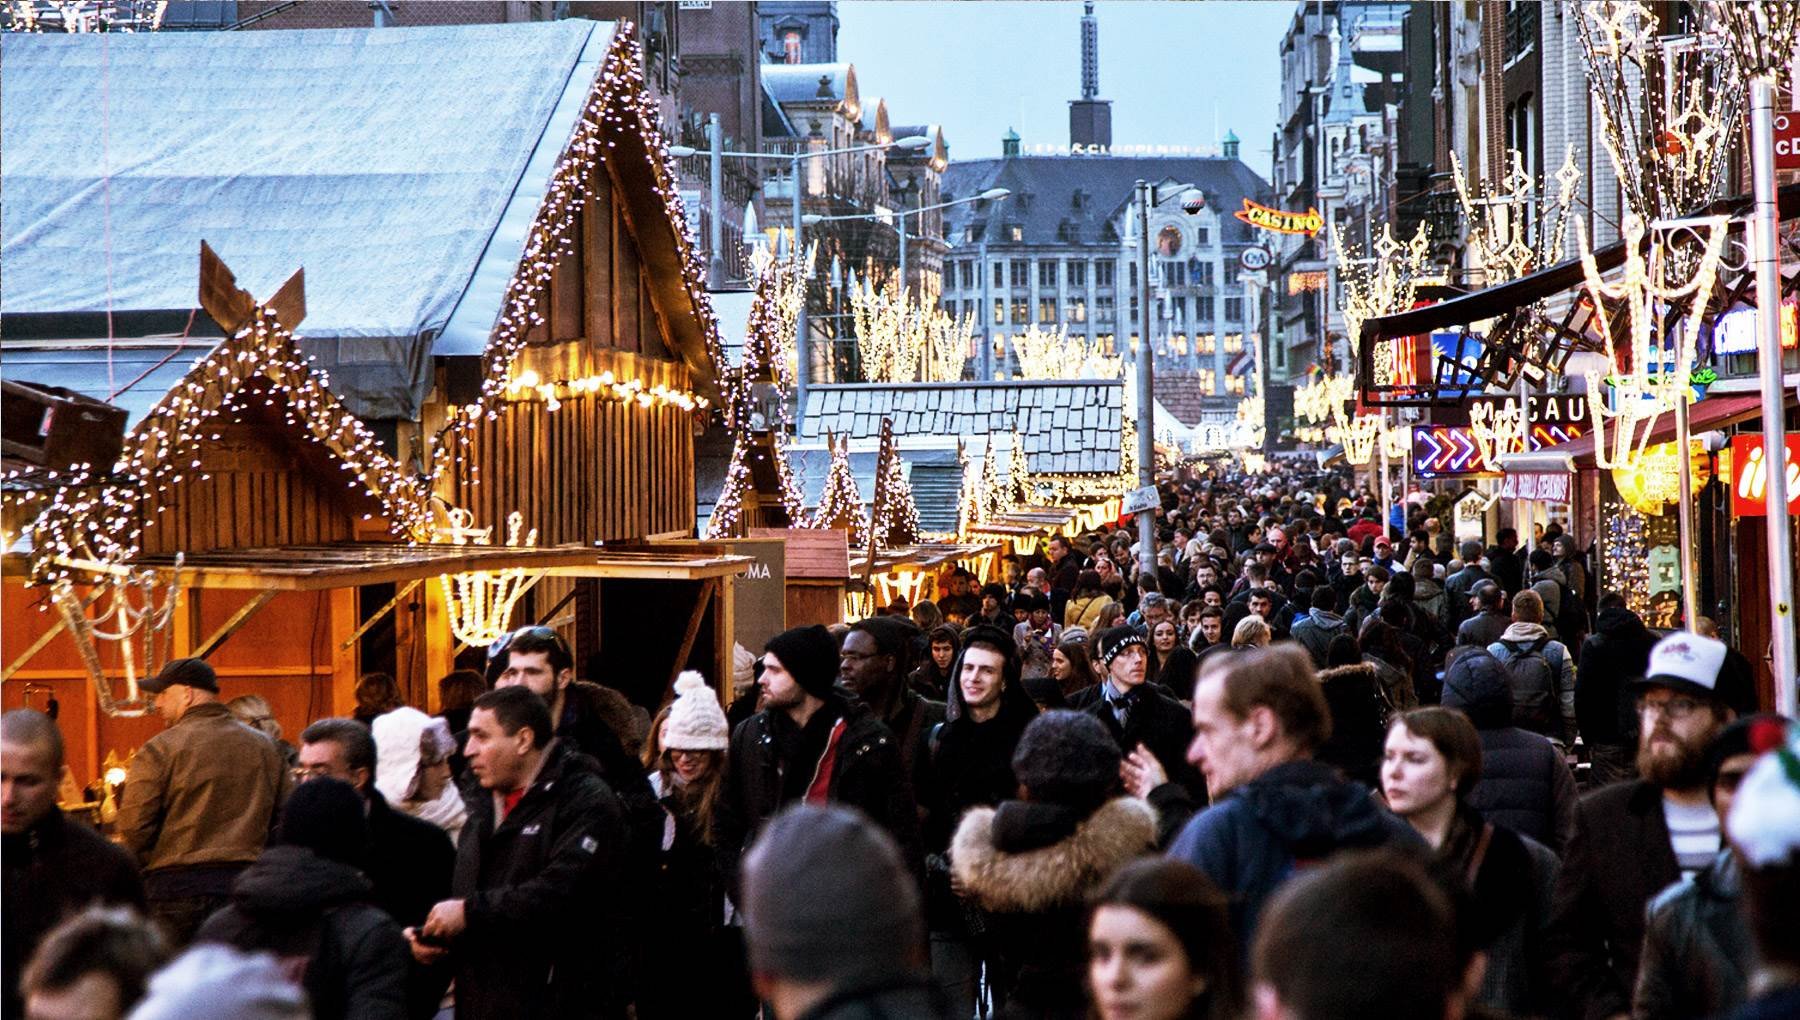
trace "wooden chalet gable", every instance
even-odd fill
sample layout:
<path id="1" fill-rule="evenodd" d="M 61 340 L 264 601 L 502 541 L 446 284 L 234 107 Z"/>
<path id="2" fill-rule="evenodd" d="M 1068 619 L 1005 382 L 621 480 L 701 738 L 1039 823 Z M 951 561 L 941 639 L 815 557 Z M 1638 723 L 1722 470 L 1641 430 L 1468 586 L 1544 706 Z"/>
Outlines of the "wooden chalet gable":
<path id="1" fill-rule="evenodd" d="M 622 24 L 590 91 L 585 113 L 563 153 L 553 183 L 541 204 L 484 357 L 476 414 L 465 410 L 471 393 L 459 393 L 453 368 L 438 390 L 449 398 L 426 410 L 426 423 L 446 422 L 437 447 L 437 494 L 474 512 L 478 526 L 498 525 L 517 510 L 546 544 L 632 540 L 691 533 L 694 516 L 693 435 L 718 397 L 714 376 L 720 345 L 699 258 L 691 246 L 653 100 L 643 87 L 631 27 Z"/>

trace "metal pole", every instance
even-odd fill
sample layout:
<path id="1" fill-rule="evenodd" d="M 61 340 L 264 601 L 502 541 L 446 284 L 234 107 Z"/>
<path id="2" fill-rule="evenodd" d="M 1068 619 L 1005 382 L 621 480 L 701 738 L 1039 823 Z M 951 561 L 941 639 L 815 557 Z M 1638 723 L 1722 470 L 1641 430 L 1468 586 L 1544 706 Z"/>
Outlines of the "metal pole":
<path id="1" fill-rule="evenodd" d="M 1778 237 L 1773 134 L 1773 85 L 1767 78 L 1757 77 L 1750 80 L 1754 206 L 1751 260 L 1756 274 L 1757 316 L 1762 429 L 1767 471 L 1767 542 L 1771 615 L 1771 660 L 1777 711 L 1792 717 L 1796 711 L 1796 658 L 1793 607 L 1793 564 L 1785 464 L 1786 451 L 1784 418 L 1783 367 L 1779 320 L 1780 304 Z"/>
<path id="2" fill-rule="evenodd" d="M 800 422 L 804 418 L 806 397 L 811 377 L 809 324 L 807 306 L 810 295 L 810 271 L 803 268 L 801 273 L 802 297 L 796 316 L 796 333 L 795 420 Z M 799 266 L 804 256 L 802 241 L 802 207 L 801 158 L 805 141 L 799 140 L 791 162 L 792 247 L 791 255 Z"/>
<path id="3" fill-rule="evenodd" d="M 1391 527 L 1393 504 L 1389 461 L 1386 451 L 1387 412 L 1384 407 L 1380 413 L 1380 422 L 1376 439 L 1380 477 L 1379 493 L 1382 506 L 1382 520 L 1383 534 L 1386 535 Z M 1405 522 L 1403 515 L 1399 536 L 1393 540 L 1395 550 L 1400 550 L 1406 539 Z"/>
<path id="4" fill-rule="evenodd" d="M 991 336 L 990 268 L 988 264 L 988 249 L 985 236 L 979 246 L 979 270 L 982 287 L 981 306 L 979 310 L 982 327 L 982 341 L 977 363 L 979 370 L 979 378 L 985 382 L 993 379 L 993 356 Z"/>
<path id="5" fill-rule="evenodd" d="M 903 210 L 899 218 L 899 279 L 901 295 L 903 299 L 907 290 L 907 232 L 906 215 Z"/>
<path id="6" fill-rule="evenodd" d="M 711 113 L 708 120 L 710 161 L 709 287 L 715 291 L 722 287 L 725 275 L 725 263 L 723 251 L 722 146 L 722 130 L 718 113 Z"/>
<path id="7" fill-rule="evenodd" d="M 1151 187 L 1142 179 L 1135 183 L 1139 217 L 1138 240 L 1140 323 L 1136 360 L 1137 382 L 1137 448 L 1140 488 L 1155 485 L 1153 369 L 1151 326 L 1150 246 L 1148 230 Z M 1140 577 L 1156 577 L 1155 540 L 1155 508 L 1137 513 Z"/>
<path id="8" fill-rule="evenodd" d="M 1698 543 L 1694 528 L 1692 497 L 1692 475 L 1690 437 L 1689 402 L 1684 394 L 1675 407 L 1676 439 L 1678 454 L 1678 549 L 1680 556 L 1682 610 L 1684 625 L 1689 630 L 1693 630 L 1699 615 L 1695 563 L 1693 552 Z"/>

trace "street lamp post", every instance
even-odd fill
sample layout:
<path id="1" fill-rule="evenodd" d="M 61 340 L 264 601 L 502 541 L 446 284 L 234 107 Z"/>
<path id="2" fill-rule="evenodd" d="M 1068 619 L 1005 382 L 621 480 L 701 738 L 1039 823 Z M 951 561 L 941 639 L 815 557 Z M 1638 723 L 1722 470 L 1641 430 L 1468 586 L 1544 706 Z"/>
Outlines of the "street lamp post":
<path id="1" fill-rule="evenodd" d="M 1138 239 L 1140 326 L 1136 356 L 1138 419 L 1137 426 L 1138 470 L 1140 487 L 1151 487 L 1155 485 L 1154 444 L 1153 362 L 1151 344 L 1151 307 L 1149 217 L 1152 189 L 1146 181 L 1138 180 L 1135 184 L 1139 220 Z M 1140 577 L 1156 577 L 1155 540 L 1155 506 L 1137 513 Z"/>
<path id="2" fill-rule="evenodd" d="M 888 222 L 879 214 L 871 213 L 830 216 L 807 215 L 802 218 L 803 225 L 810 226 L 822 223 L 852 221 L 868 221 L 880 223 L 896 230 L 899 238 L 899 275 L 901 290 L 905 291 L 906 279 L 907 247 L 909 236 L 906 224 L 906 217 L 977 201 L 999 201 L 1011 195 L 1010 188 L 996 187 L 974 195 L 926 206 L 901 211 L 896 214 L 897 224 Z"/>

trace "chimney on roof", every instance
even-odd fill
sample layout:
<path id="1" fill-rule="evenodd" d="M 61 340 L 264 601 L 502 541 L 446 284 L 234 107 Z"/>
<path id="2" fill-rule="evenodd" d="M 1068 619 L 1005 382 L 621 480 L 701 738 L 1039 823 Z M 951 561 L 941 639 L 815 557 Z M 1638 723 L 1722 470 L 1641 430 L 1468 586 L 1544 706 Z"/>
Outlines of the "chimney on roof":
<path id="1" fill-rule="evenodd" d="M 1109 148 L 1111 143 L 1111 101 L 1098 99 L 1098 28 L 1093 1 L 1085 3 L 1081 26 L 1081 99 L 1070 101 L 1070 143 L 1072 148 Z"/>

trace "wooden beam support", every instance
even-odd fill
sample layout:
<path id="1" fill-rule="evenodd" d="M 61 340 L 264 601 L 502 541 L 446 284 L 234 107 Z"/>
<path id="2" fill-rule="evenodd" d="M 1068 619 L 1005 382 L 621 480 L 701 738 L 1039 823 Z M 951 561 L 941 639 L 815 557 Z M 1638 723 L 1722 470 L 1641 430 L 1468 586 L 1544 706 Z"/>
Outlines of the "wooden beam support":
<path id="1" fill-rule="evenodd" d="M 205 659 L 235 633 L 248 619 L 274 599 L 278 592 L 274 590 L 264 590 L 258 592 L 242 606 L 215 631 L 192 650 L 189 657 Z"/>
<path id="2" fill-rule="evenodd" d="M 49 644 L 51 640 L 65 629 L 67 625 L 66 619 L 59 615 L 47 630 L 30 644 L 20 655 L 7 665 L 0 674 L 0 681 L 10 678 L 16 673 L 39 652 Z M 98 598 L 98 592 L 94 591 L 82 599 L 82 607 L 83 613 Z"/>
<path id="3" fill-rule="evenodd" d="M 691 653 L 707 608 L 719 586 L 718 577 L 706 579 L 696 600 L 682 640 L 678 648 L 658 710 L 666 704 L 672 695 L 674 683 Z"/>
<path id="4" fill-rule="evenodd" d="M 352 634 L 343 642 L 345 647 L 356 641 L 405 598 L 421 583 L 421 579 L 414 579 L 399 590 L 396 595 L 373 613 L 369 618 L 362 622 Z"/>

